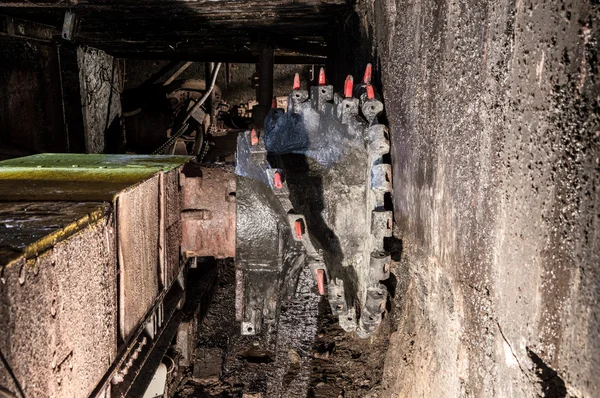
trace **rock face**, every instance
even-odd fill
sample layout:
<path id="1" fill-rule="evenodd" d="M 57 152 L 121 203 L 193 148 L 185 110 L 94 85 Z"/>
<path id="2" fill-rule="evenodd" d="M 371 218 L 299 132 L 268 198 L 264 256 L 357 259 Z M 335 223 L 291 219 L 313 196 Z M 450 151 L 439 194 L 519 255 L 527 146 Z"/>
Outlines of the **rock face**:
<path id="1" fill-rule="evenodd" d="M 97 49 L 80 47 L 77 51 L 78 65 L 81 88 L 84 128 L 86 140 L 86 153 L 103 153 L 106 145 L 105 138 L 105 132 L 116 117 L 120 116 L 121 110 L 120 94 L 118 90 L 119 82 L 119 76 L 118 64 L 113 57 Z"/>
<path id="2" fill-rule="evenodd" d="M 599 81 L 597 69 L 598 5 L 578 0 L 573 2 L 495 1 L 443 1 L 401 2 L 389 0 L 357 4 L 379 58 L 384 99 L 391 132 L 396 235 L 403 240 L 403 260 L 395 273 L 408 283 L 399 308 L 403 312 L 388 351 L 382 393 L 398 397 L 483 397 L 498 396 L 591 397 L 600 395 L 600 268 L 600 172 Z"/>

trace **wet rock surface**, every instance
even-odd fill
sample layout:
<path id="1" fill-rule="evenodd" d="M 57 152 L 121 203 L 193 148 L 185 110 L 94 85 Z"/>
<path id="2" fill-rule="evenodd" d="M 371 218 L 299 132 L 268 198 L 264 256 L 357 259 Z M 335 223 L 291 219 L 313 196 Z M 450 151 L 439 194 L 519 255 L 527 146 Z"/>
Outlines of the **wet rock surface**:
<path id="1" fill-rule="evenodd" d="M 387 345 L 391 322 L 385 318 L 379 331 L 369 339 L 360 339 L 343 331 L 331 315 L 328 303 L 317 294 L 314 280 L 308 267 L 301 273 L 296 296 L 282 305 L 278 328 L 255 336 L 241 336 L 239 322 L 235 321 L 235 273 L 233 262 L 225 261 L 216 266 L 218 277 L 214 296 L 210 304 L 205 303 L 206 313 L 199 325 L 199 339 L 193 366 L 184 370 L 175 397 L 239 397 L 248 396 L 277 397 L 364 397 L 376 391 L 382 376 L 385 349 Z"/>

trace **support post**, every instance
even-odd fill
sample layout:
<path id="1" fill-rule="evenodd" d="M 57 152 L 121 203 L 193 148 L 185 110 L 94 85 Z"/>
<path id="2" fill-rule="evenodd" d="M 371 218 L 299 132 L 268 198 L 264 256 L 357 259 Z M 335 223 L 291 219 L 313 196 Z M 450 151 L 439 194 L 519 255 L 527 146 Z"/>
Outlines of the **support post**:
<path id="1" fill-rule="evenodd" d="M 272 46 L 265 46 L 260 49 L 259 57 L 258 70 L 259 84 L 257 96 L 258 104 L 255 108 L 253 113 L 254 117 L 254 123 L 255 127 L 262 128 L 264 125 L 264 120 L 268 111 L 271 106 L 273 94 L 273 81 L 274 59 L 274 51 Z"/>

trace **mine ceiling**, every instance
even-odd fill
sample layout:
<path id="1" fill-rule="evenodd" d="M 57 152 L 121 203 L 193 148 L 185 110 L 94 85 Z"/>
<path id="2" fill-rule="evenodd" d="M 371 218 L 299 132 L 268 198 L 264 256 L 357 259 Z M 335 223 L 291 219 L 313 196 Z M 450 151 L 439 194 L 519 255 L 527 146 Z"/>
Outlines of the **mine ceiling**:
<path id="1" fill-rule="evenodd" d="M 88 45 L 104 50 L 118 57 L 156 59 L 241 62 L 254 62 L 259 47 L 267 45 L 274 48 L 276 57 L 292 62 L 296 60 L 326 57 L 328 36 L 335 21 L 347 15 L 351 5 L 349 0 L 274 0 L 260 1 L 238 0 L 122 0 L 118 1 L 102 0 L 58 0 L 52 1 L 26 0 L 5 0 L 0 3 L 0 14 L 46 25 L 60 35 L 66 11 L 75 13 L 77 22 L 72 40 L 75 44 Z"/>

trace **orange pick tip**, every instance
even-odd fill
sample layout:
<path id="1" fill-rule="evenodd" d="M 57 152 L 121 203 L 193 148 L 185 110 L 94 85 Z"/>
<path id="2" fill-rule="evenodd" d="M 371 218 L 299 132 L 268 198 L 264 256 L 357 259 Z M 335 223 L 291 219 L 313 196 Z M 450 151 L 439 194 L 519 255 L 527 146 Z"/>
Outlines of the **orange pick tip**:
<path id="1" fill-rule="evenodd" d="M 372 64 L 370 63 L 368 63 L 366 67 L 363 79 L 363 83 L 367 84 L 371 83 L 372 75 Z"/>
<path id="2" fill-rule="evenodd" d="M 293 88 L 293 90 L 299 90 L 301 87 L 300 82 L 300 78 L 299 73 L 296 73 L 294 77 Z"/>
<path id="3" fill-rule="evenodd" d="M 320 70 L 319 74 L 318 83 L 320 85 L 325 85 L 326 83 L 326 78 L 325 71 L 323 67 L 321 67 Z"/>
<path id="4" fill-rule="evenodd" d="M 353 85 L 353 79 L 352 75 L 348 75 L 345 81 L 344 86 L 344 95 L 346 98 L 350 98 L 352 97 Z"/>

